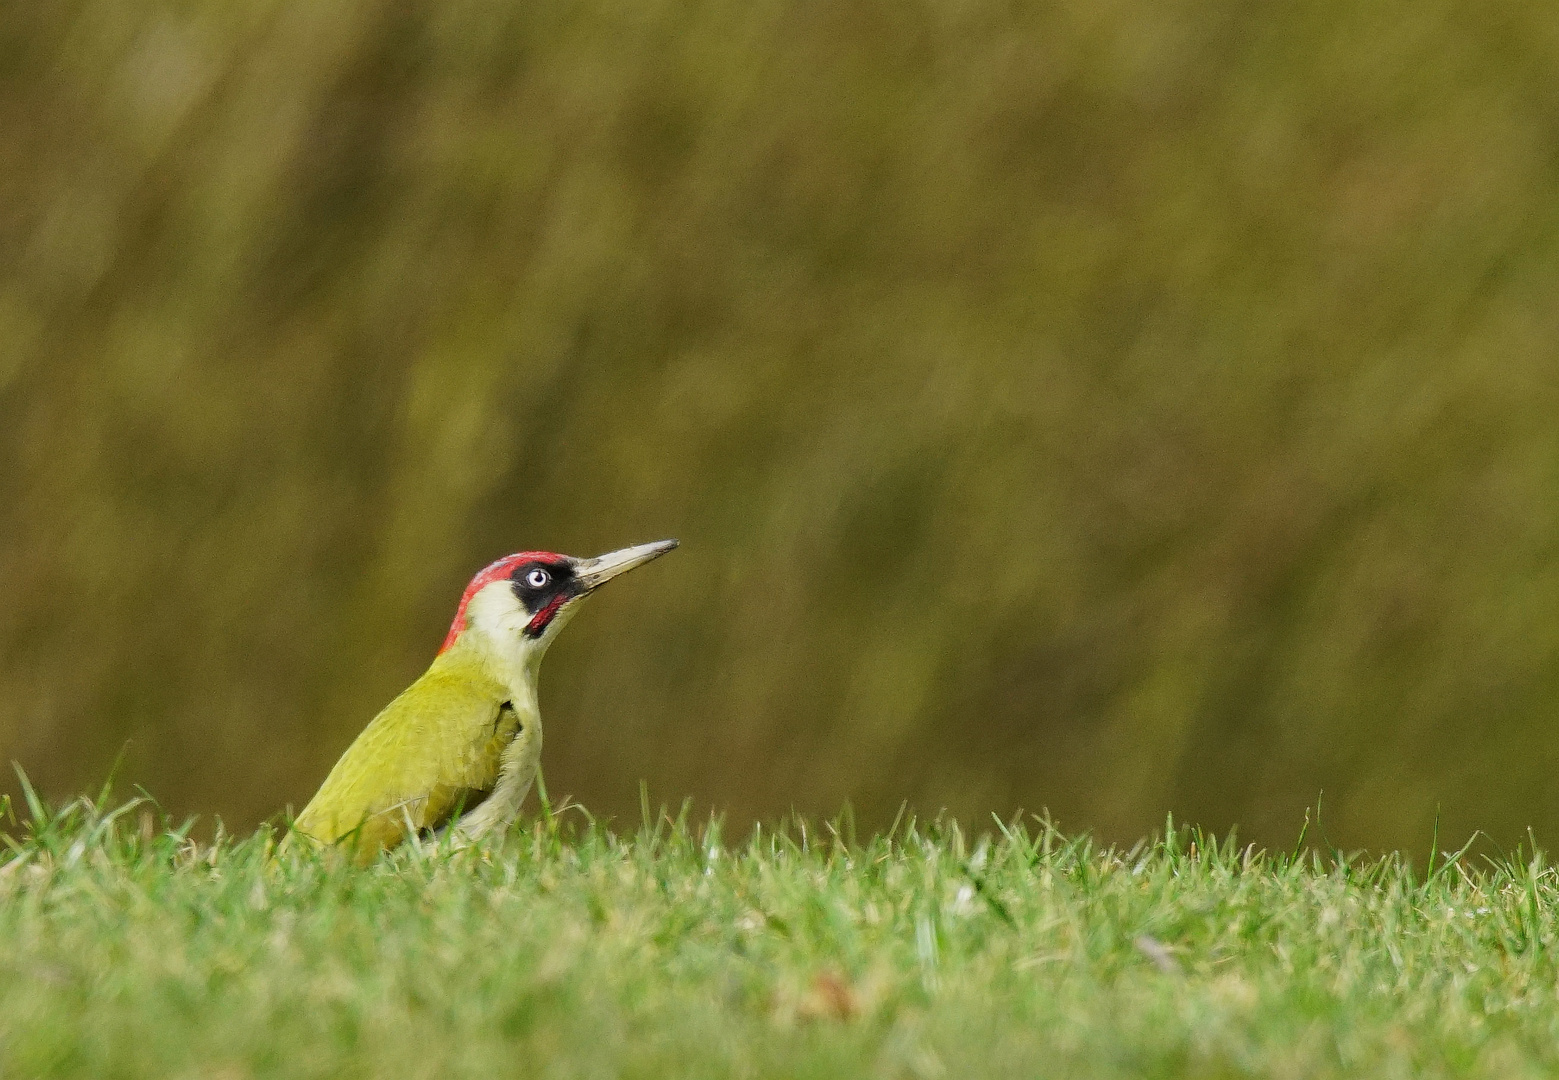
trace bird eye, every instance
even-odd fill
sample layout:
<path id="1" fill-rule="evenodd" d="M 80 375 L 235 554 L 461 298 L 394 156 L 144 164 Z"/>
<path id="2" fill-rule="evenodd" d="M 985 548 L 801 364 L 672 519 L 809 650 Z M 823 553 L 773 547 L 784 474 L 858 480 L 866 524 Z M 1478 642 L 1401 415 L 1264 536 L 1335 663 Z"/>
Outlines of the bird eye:
<path id="1" fill-rule="evenodd" d="M 548 573 L 540 568 L 532 569 L 526 576 L 525 581 L 526 585 L 537 590 L 544 587 L 550 582 L 550 577 Z"/>

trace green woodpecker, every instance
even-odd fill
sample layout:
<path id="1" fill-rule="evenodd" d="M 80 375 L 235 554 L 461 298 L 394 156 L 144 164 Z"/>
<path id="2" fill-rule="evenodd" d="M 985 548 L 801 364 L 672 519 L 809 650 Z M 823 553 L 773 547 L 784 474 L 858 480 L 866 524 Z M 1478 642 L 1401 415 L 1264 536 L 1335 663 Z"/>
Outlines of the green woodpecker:
<path id="1" fill-rule="evenodd" d="M 296 831 L 326 843 L 342 843 L 366 861 L 410 835 L 453 823 L 456 840 L 471 840 L 508 825 L 516 816 L 536 776 L 542 740 L 536 681 L 542 656 L 584 597 L 610 579 L 676 548 L 676 539 L 631 547 L 587 560 L 546 552 L 525 552 L 507 556 L 484 569 L 467 585 L 446 640 L 429 669 L 379 713 L 346 751 L 295 822 Z"/>

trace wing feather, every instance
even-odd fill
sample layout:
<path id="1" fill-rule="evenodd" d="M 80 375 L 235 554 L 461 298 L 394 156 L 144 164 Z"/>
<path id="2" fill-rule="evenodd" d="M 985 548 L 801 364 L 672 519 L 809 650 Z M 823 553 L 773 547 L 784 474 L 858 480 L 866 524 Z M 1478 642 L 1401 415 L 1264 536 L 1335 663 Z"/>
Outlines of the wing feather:
<path id="1" fill-rule="evenodd" d="M 495 681 L 471 678 L 468 673 L 443 671 L 435 665 L 374 718 L 343 755 L 295 824 L 299 830 L 331 844 L 353 834 L 357 849 L 367 858 L 400 842 L 408 832 L 432 826 L 447 818 L 465 793 L 490 789 L 496 781 L 503 746 L 513 734 L 512 721 L 505 732 L 504 689 Z"/>

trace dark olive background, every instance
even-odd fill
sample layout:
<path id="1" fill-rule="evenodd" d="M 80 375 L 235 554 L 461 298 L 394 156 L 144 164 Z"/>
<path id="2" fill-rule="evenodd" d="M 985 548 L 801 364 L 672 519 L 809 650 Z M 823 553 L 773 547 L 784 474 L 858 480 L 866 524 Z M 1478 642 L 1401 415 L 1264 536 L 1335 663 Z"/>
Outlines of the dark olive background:
<path id="1" fill-rule="evenodd" d="M 529 547 L 585 554 L 673 535 L 684 548 L 594 597 L 543 669 L 549 789 L 636 823 L 639 793 L 746 821 L 854 805 L 863 827 L 944 807 L 970 822 L 1048 806 L 1063 826 L 1127 840 L 1175 817 L 1287 846 L 1320 792 L 1331 843 L 1426 852 L 1438 806 L 1443 842 L 1484 827 L 1501 845 L 1559 833 L 1559 11 L 1551 2 L 1136 0 L 406 2 L 28 2 L 0 5 L 0 749 L 54 798 L 97 787 L 124 746 L 120 788 L 142 783 L 171 810 L 244 827 L 303 802 L 360 726 L 432 658 L 467 577 L 498 554 Z"/>

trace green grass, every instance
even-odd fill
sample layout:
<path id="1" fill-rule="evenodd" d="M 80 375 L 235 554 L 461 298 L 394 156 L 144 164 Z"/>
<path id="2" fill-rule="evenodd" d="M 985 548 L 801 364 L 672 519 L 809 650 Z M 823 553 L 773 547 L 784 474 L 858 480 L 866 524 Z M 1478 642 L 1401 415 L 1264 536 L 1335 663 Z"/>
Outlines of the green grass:
<path id="1" fill-rule="evenodd" d="M 198 844 L 133 804 L 112 814 L 84 800 L 58 811 L 12 812 L 0 865 L 0 1077 L 463 1077 L 1486 1076 L 1552 1075 L 1559 1067 L 1555 875 L 1537 855 L 1499 861 L 1442 860 L 1428 874 L 1396 856 L 1377 861 L 1255 852 L 1181 828 L 1127 851 L 1102 849 L 1031 818 L 976 837 L 949 822 L 902 823 L 889 835 L 853 843 L 843 822 L 724 838 L 718 825 L 668 819 L 625 836 L 573 812 L 532 821 L 489 850 L 404 849 L 361 871 L 303 852 L 269 857 L 269 835 Z"/>

